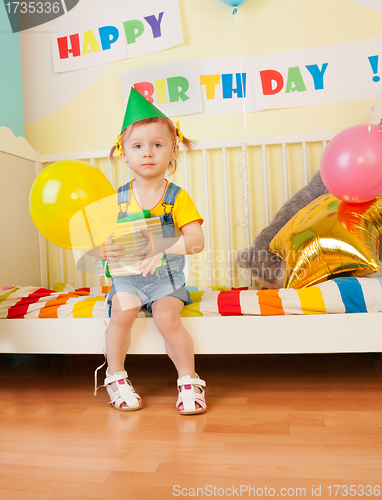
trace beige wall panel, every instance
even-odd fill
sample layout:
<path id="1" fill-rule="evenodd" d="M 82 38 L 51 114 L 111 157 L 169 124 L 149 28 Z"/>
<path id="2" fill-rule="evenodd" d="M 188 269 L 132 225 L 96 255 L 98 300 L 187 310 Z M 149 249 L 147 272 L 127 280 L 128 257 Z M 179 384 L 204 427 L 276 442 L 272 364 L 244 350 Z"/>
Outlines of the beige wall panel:
<path id="1" fill-rule="evenodd" d="M 38 232 L 32 221 L 29 211 L 29 192 L 36 175 L 34 162 L 0 152 L 0 159 L 0 205 L 1 221 L 0 225 L 1 231 L 0 260 L 0 286 L 8 285 L 31 286 L 40 286 L 40 271 L 38 247 Z"/>

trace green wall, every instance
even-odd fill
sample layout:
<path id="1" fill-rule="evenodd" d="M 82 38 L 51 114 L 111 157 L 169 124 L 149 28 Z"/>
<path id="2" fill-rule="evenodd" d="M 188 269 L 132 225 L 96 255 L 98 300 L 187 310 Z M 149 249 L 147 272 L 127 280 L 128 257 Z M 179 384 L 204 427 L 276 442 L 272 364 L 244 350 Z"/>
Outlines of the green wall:
<path id="1" fill-rule="evenodd" d="M 5 126 L 11 129 L 15 136 L 21 136 L 25 137 L 22 84 L 21 56 L 20 47 L 20 38 L 19 33 L 12 33 L 8 19 L 5 5 L 2 1 L 0 4 L 0 126 Z"/>

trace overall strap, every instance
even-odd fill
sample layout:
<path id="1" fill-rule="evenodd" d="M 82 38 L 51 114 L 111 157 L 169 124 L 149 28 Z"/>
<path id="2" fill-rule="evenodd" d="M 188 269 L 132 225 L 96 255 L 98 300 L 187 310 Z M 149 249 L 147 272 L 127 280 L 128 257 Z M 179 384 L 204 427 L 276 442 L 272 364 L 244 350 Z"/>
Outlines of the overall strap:
<path id="1" fill-rule="evenodd" d="M 117 199 L 120 206 L 120 212 L 127 212 L 128 210 L 128 206 L 130 202 L 129 200 L 130 196 L 131 182 L 129 182 L 124 185 L 119 187 L 118 190 L 118 197 Z M 125 205 L 124 207 L 122 206 Z"/>
<path id="2" fill-rule="evenodd" d="M 162 205 L 164 209 L 164 213 L 161 217 L 162 229 L 164 237 L 175 237 L 175 231 L 173 215 L 172 213 L 176 198 L 181 189 L 180 187 L 171 182 L 170 182 L 165 193 L 163 200 Z M 170 262 L 176 257 L 172 255 L 165 255 L 166 262 L 166 266 L 168 273 L 174 292 L 176 291 L 176 286 L 171 269 Z"/>
<path id="3" fill-rule="evenodd" d="M 171 182 L 170 182 L 165 193 L 163 200 L 162 205 L 164 208 L 164 213 L 172 213 L 172 210 L 175 203 L 176 197 L 181 189 L 180 187 Z"/>

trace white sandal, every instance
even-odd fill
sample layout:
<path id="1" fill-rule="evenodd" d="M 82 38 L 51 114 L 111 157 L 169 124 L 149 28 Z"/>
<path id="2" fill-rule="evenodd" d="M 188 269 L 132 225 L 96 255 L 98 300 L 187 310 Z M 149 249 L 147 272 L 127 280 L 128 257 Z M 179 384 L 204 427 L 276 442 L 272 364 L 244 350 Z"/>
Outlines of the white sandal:
<path id="1" fill-rule="evenodd" d="M 130 381 L 127 377 L 128 375 L 126 371 L 121 371 L 117 372 L 112 375 L 109 375 L 107 369 L 103 387 L 105 387 L 110 397 L 111 401 L 108 403 L 116 409 L 122 411 L 133 411 L 141 409 L 143 406 L 142 400 L 138 394 L 134 389 Z M 114 382 L 117 382 L 117 389 L 115 392 L 110 384 Z M 121 406 L 125 404 L 128 406 Z"/>
<path id="2" fill-rule="evenodd" d="M 205 392 L 203 387 L 207 387 L 205 381 L 200 379 L 196 373 L 197 378 L 193 378 L 188 375 L 182 377 L 177 380 L 177 385 L 179 392 L 178 399 L 176 405 L 178 412 L 183 415 L 187 415 L 203 413 L 206 411 L 207 407 L 205 399 Z M 201 393 L 195 392 L 194 386 L 198 387 L 201 391 Z M 183 405 L 183 410 L 178 409 L 182 403 Z M 195 405 L 198 404 L 199 408 Z"/>

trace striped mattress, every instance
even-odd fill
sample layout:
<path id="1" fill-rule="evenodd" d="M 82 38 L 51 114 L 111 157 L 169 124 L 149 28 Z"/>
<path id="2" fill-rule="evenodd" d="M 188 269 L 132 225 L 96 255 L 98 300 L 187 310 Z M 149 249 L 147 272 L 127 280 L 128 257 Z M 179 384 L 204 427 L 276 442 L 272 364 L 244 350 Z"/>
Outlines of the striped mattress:
<path id="1" fill-rule="evenodd" d="M 341 313 L 382 312 L 382 278 L 336 278 L 320 284 L 297 290 L 291 289 L 268 290 L 230 289 L 222 287 L 188 287 L 194 303 L 184 307 L 181 316 L 220 316 L 247 315 L 336 314 Z M 67 285 L 58 283 L 52 289 L 11 286 L 0 288 L 0 319 L 40 318 L 108 318 L 108 310 L 105 298 L 110 287 L 99 287 L 75 289 Z M 141 310 L 139 316 L 149 316 L 149 312 Z"/>

